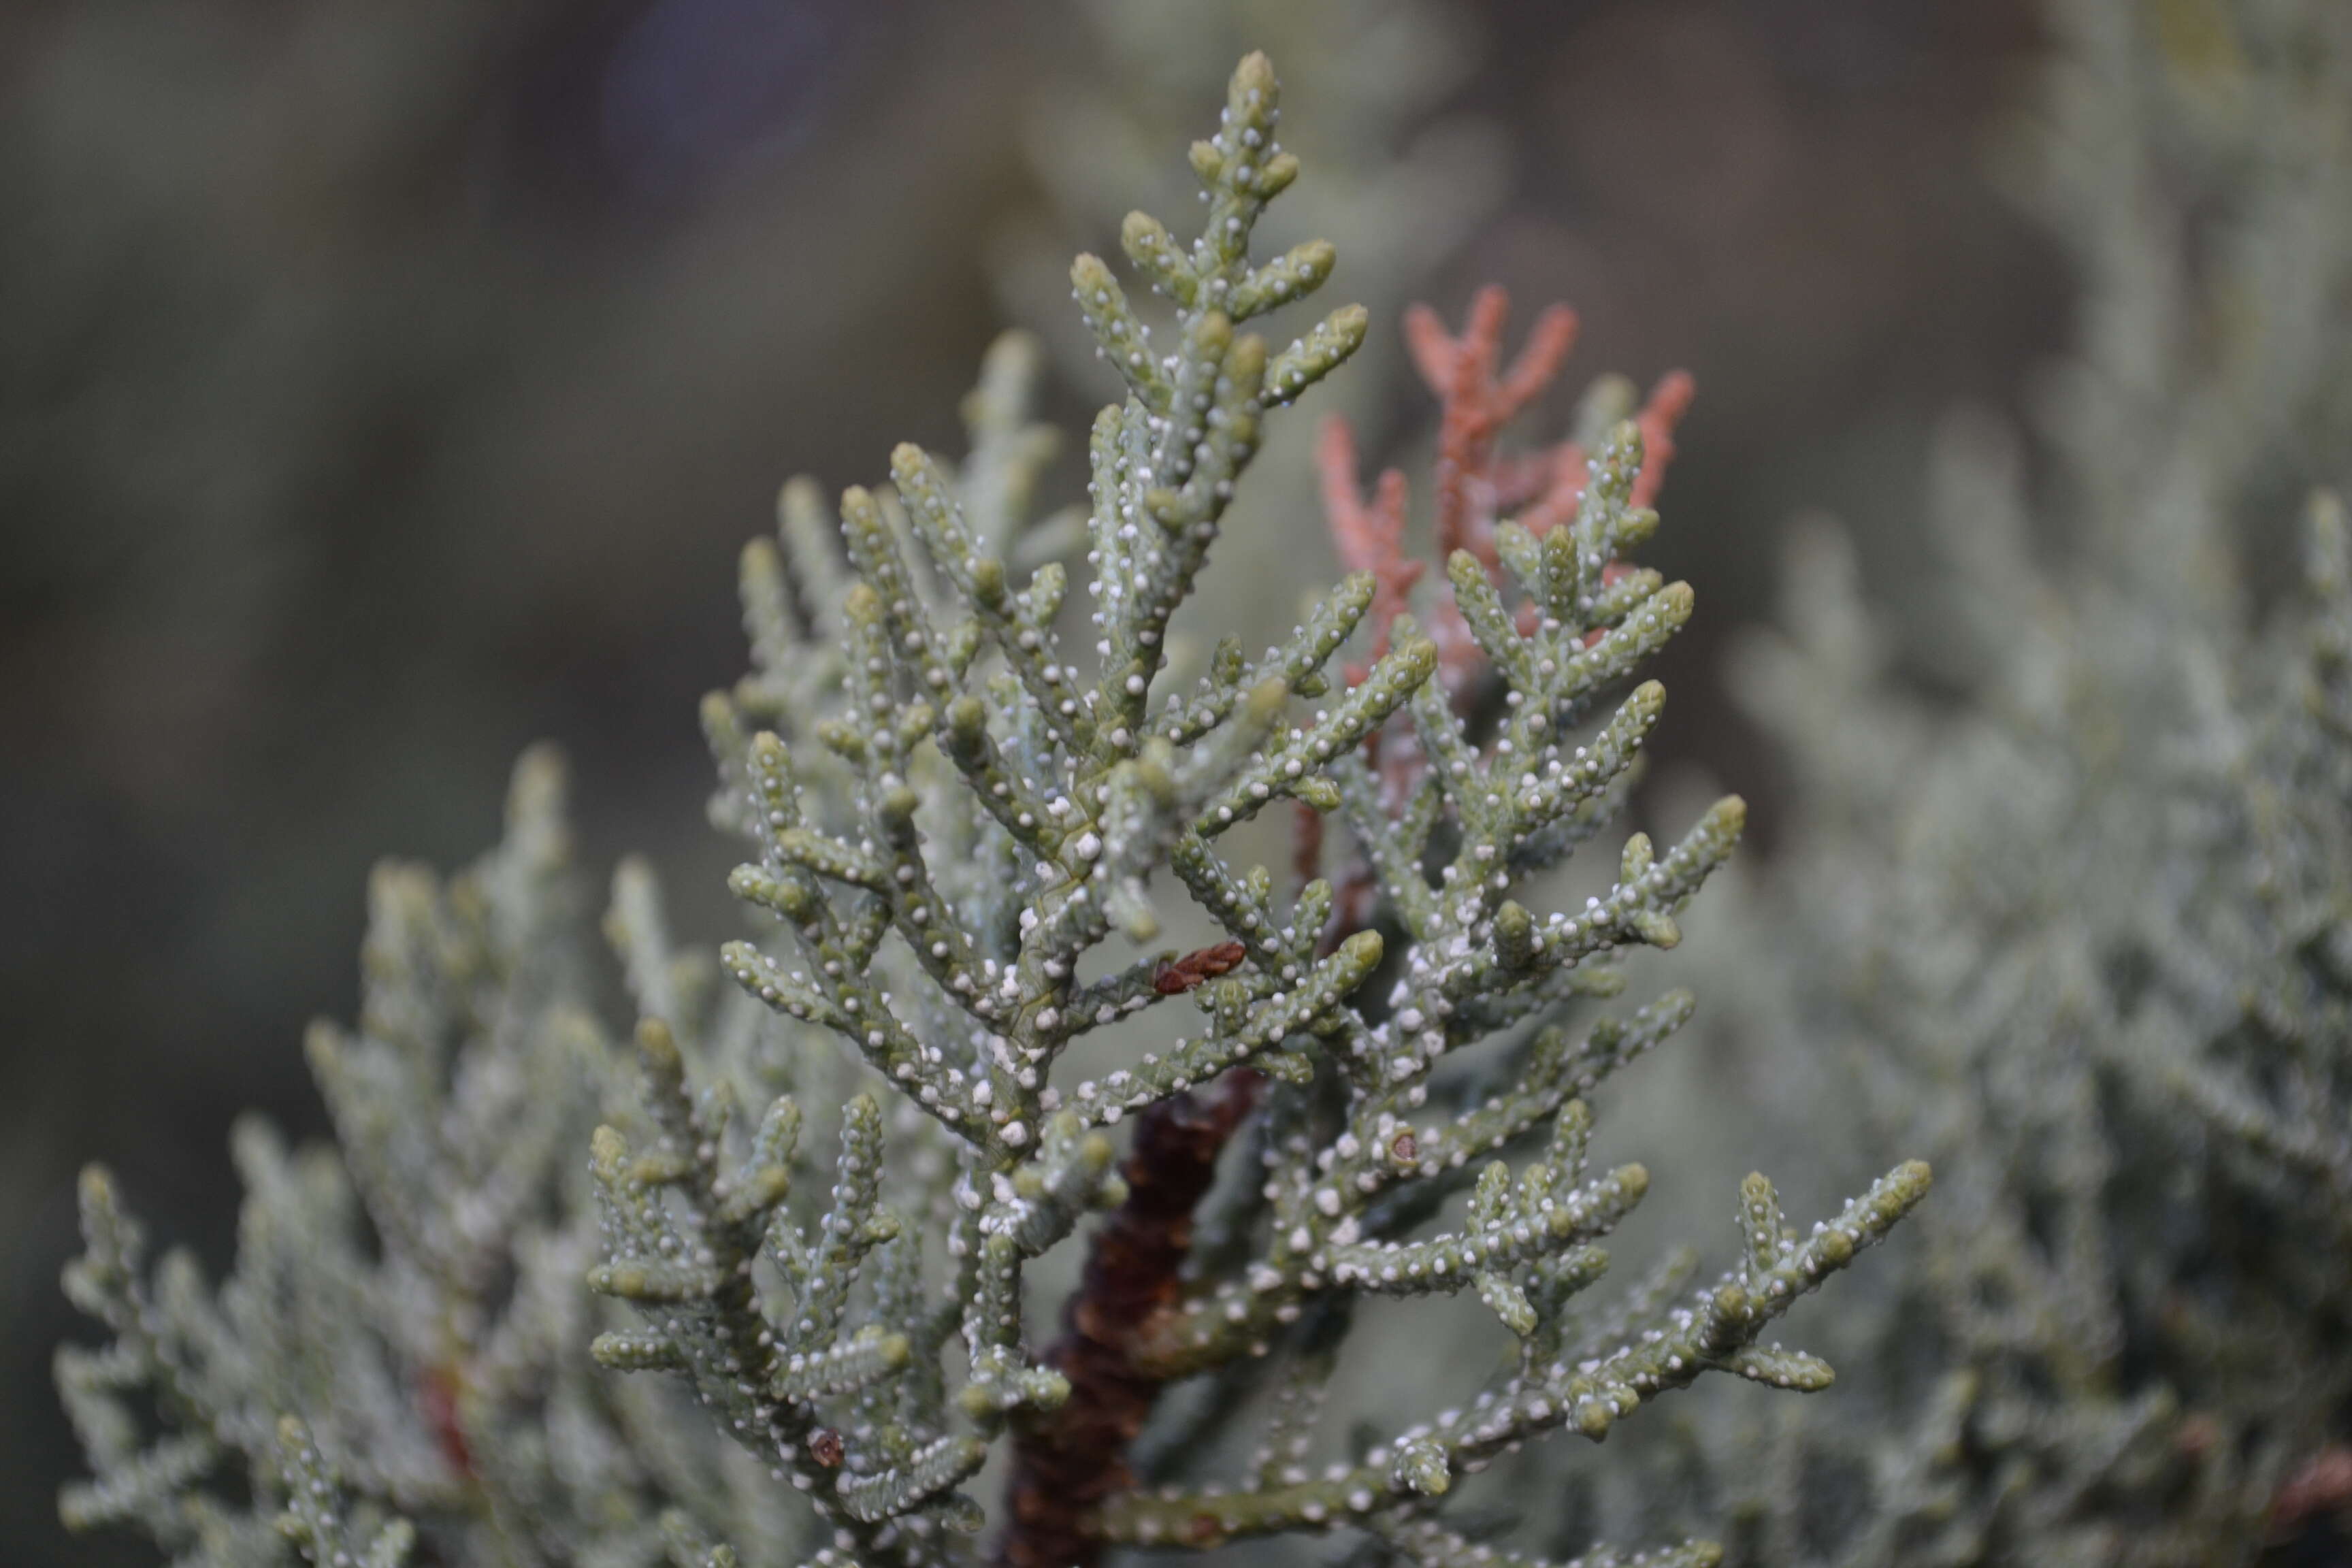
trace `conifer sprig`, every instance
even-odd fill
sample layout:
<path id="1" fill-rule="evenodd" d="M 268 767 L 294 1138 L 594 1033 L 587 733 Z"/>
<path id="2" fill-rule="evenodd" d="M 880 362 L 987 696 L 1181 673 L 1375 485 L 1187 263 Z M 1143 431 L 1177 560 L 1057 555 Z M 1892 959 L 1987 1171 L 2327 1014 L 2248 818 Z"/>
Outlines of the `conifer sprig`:
<path id="1" fill-rule="evenodd" d="M 100 1479 L 68 1504 L 81 1517 L 138 1521 L 194 1563 L 227 1565 L 272 1521 L 313 1561 L 394 1568 L 415 1545 L 436 1562 L 898 1568 L 972 1561 L 986 1510 L 962 1490 L 1002 1441 L 1014 1451 L 998 1559 L 1023 1568 L 1074 1568 L 1119 1543 L 1207 1545 L 1276 1531 L 1363 1526 L 1418 1562 L 1479 1553 L 1431 1518 L 1455 1481 L 1517 1444 L 1571 1427 L 1588 1437 L 1711 1369 L 1800 1390 L 1827 1383 L 1826 1363 L 1758 1338 L 1795 1300 L 1880 1237 L 1925 1192 L 1925 1167 L 1905 1164 L 1803 1237 L 1759 1175 L 1741 1193 L 1739 1258 L 1702 1291 L 1680 1275 L 1613 1313 L 1584 1306 L 1648 1172 L 1591 1162 L 1594 1090 L 1690 1016 L 1681 992 L 1612 1018 L 1587 1009 L 1623 987 L 1613 952 L 1677 943 L 1679 912 L 1738 838 L 1744 808 L 1728 797 L 1664 851 L 1630 834 L 1607 891 L 1555 910 L 1546 876 L 1623 806 L 1664 693 L 1629 679 L 1692 614 L 1692 591 L 1623 561 L 1659 524 L 1649 504 L 1687 382 L 1670 378 L 1639 417 L 1622 383 L 1603 383 L 1570 446 L 1507 459 L 1500 437 L 1559 369 L 1571 319 L 1548 314 L 1528 351 L 1502 369 L 1500 294 L 1484 294 L 1459 338 L 1416 314 L 1412 353 L 1444 403 L 1437 524 L 1450 558 L 1418 628 L 1401 479 L 1356 502 L 1350 441 L 1328 441 L 1324 473 L 1349 574 L 1257 659 L 1223 646 L 1186 690 L 1170 690 L 1171 640 L 1268 427 L 1364 340 L 1363 310 L 1330 310 L 1276 349 L 1248 327 L 1318 292 L 1339 259 L 1321 240 L 1255 254 L 1258 220 L 1296 177 L 1271 65 L 1254 54 L 1234 70 L 1218 129 L 1191 150 L 1205 215 L 1193 237 L 1136 214 L 1122 248 L 1159 304 L 1139 306 L 1101 258 L 1077 258 L 1073 293 L 1121 388 L 1090 429 L 1085 507 L 1036 515 L 1055 437 L 1029 416 L 1035 353 L 1014 336 L 989 354 L 959 461 L 902 445 L 884 486 L 782 491 L 777 537 L 743 552 L 740 592 L 752 668 L 701 710 L 721 784 L 710 812 L 749 851 L 730 879 L 756 931 L 711 953 L 676 943 L 651 870 L 625 862 L 604 922 L 637 1015 L 634 1083 L 593 1021 L 575 952 L 558 775 L 544 756 L 520 769 L 506 846 L 453 886 L 397 868 L 378 878 L 362 1028 L 312 1036 L 343 1157 L 291 1158 L 258 1134 L 240 1144 L 253 1194 L 240 1273 L 215 1300 L 175 1267 L 152 1295 L 107 1182 L 91 1178 L 76 1293 L 119 1337 L 59 1368 Z M 1474 1399 L 1312 1472 L 1333 1335 L 1357 1301 L 1467 1291 L 1516 1349 Z M 1240 1487 L 1149 1491 L 1134 1444 L 1167 1383 L 1204 1374 L 1228 1387 L 1272 1357 L 1292 1397 Z M 1319 875 L 1320 829 L 1300 835 L 1297 888 L 1240 858 L 1268 808 L 1347 823 L 1354 853 L 1336 885 Z M 1087 1229 L 1090 1254 L 1058 1342 L 1038 1347 L 1031 1265 Z M 142 1395 L 168 1430 L 146 1443 L 122 1395 Z M 1084 615 L 1059 555 L 1084 545 Z M 207 1500 L 231 1468 L 250 1506 Z M 1187 951 L 1153 945 L 1180 925 L 1209 937 Z"/>

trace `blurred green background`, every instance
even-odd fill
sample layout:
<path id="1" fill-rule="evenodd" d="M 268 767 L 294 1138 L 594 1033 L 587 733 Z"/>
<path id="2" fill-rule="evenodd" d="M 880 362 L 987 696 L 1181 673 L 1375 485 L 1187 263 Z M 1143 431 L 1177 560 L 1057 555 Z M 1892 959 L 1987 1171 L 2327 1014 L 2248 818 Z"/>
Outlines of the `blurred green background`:
<path id="1" fill-rule="evenodd" d="M 55 1283 L 73 1243 L 72 1172 L 103 1158 L 160 1233 L 225 1260 L 236 1213 L 225 1135 L 245 1105 L 307 1133 L 324 1130 L 297 1047 L 309 1016 L 352 1012 L 365 868 L 388 851 L 454 864 L 489 840 L 513 753 L 542 736 L 571 752 L 591 865 L 650 850 L 703 929 L 719 929 L 724 849 L 700 823 L 708 776 L 693 705 L 740 667 L 732 560 L 788 473 L 871 481 L 898 438 L 951 444 L 956 400 L 992 333 L 1059 288 L 1014 276 L 1044 236 L 1112 245 L 1039 160 L 1080 92 L 1119 102 L 1135 65 L 1081 5 L 931 0 L 19 0 L 0 10 L 0 1554 L 16 1564 L 139 1561 L 122 1541 L 67 1542 L 55 1522 L 55 1487 L 78 1463 L 47 1383 L 50 1346 L 78 1328 Z M 1988 152 L 2038 42 L 2020 0 L 1494 0 L 1430 7 L 1462 54 L 1433 110 L 1488 125 L 1495 199 L 1475 226 L 1435 247 L 1423 293 L 1452 317 L 1484 279 L 1580 309 L 1586 332 L 1555 417 L 1591 372 L 1690 368 L 1699 380 L 1654 560 L 1697 584 L 1703 613 L 1663 674 L 1678 697 L 1664 749 L 1748 792 L 1769 850 L 1775 784 L 1769 759 L 1717 694 L 1727 634 L 1766 612 L 1777 538 L 1801 506 L 1843 515 L 1882 582 L 1915 567 L 1918 465 L 1931 423 L 1956 401 L 2010 403 L 2063 332 L 2057 259 L 1992 184 Z M 1302 509 L 1229 537 L 1223 581 L 1260 562 L 1286 587 L 1330 572 L 1318 519 Z M 1423 403 L 1398 378 L 1351 395 L 1374 428 L 1412 433 Z M 1307 43 L 1354 9 L 1335 2 L 1281 29 Z M 1066 379 L 1056 406 L 1075 421 L 1107 388 Z M 1345 111 L 1297 86 L 1292 123 Z"/>

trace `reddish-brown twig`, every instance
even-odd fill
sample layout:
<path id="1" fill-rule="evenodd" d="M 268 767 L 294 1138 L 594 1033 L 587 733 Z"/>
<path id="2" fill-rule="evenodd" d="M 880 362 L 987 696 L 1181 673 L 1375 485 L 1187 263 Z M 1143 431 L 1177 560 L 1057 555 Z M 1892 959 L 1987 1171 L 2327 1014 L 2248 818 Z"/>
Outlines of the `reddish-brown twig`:
<path id="1" fill-rule="evenodd" d="M 1434 476 L 1436 552 L 1441 561 L 1466 549 L 1499 579 L 1496 523 L 1506 515 L 1538 536 L 1576 519 L 1589 479 L 1589 454 L 1573 439 L 1514 457 L 1496 452 L 1501 429 L 1555 380 L 1575 340 L 1574 312 L 1556 304 L 1540 313 L 1508 370 L 1498 370 L 1509 299 L 1501 288 L 1490 285 L 1477 292 L 1460 334 L 1451 333 L 1428 306 L 1414 306 L 1404 320 L 1407 342 L 1420 375 L 1442 404 Z M 1399 470 L 1383 471 L 1369 504 L 1360 491 L 1356 442 L 1344 422 L 1334 417 L 1324 427 L 1318 457 L 1328 528 L 1344 568 L 1374 573 L 1373 658 L 1384 652 L 1426 564 L 1408 555 L 1404 544 L 1408 488 Z M 1659 380 L 1635 417 L 1644 458 L 1631 493 L 1632 506 L 1651 505 L 1675 452 L 1675 432 L 1695 393 L 1692 377 L 1676 370 Z M 1437 648 L 1440 679 L 1457 712 L 1466 712 L 1477 699 L 1484 658 L 1449 592 L 1428 607 L 1423 627 Z M 1423 764 L 1409 730 L 1400 725 L 1367 737 L 1364 755 L 1382 781 L 1382 801 L 1392 814 L 1409 798 Z M 1359 866 L 1340 878 L 1342 907 L 1334 928 L 1362 918 L 1370 883 Z M 1534 629 L 1534 607 L 1520 606 L 1521 631 Z M 1364 679 L 1366 666 L 1350 665 L 1350 682 Z M 1623 570 L 1612 562 L 1603 570 L 1611 582 Z"/>
<path id="2" fill-rule="evenodd" d="M 1630 495 L 1630 505 L 1638 508 L 1653 506 L 1676 450 L 1674 435 L 1696 395 L 1696 383 L 1686 372 L 1675 370 L 1660 378 L 1635 420 L 1643 439 L 1643 461 Z"/>
<path id="3" fill-rule="evenodd" d="M 2282 1485 L 2272 1501 L 2270 1521 L 2274 1538 L 2285 1541 L 2320 1518 L 2352 1512 L 2352 1447 L 2335 1444 L 2315 1453 Z"/>
<path id="4" fill-rule="evenodd" d="M 1177 1310 L 1182 1265 L 1191 1246 L 1193 1210 L 1212 1184 L 1219 1153 L 1256 1100 L 1263 1079 L 1249 1068 L 1234 1068 L 1210 1089 L 1161 1101 L 1140 1113 L 1123 1171 L 1129 1195 L 1094 1236 L 1080 1286 L 1066 1305 L 1062 1335 L 1045 1358 L 1070 1383 L 1070 1395 L 1059 1408 L 1023 1426 L 1015 1434 L 1008 1523 L 998 1548 L 1005 1568 L 1089 1568 L 1102 1554 L 1091 1521 L 1101 1500 L 1133 1485 L 1126 1454 L 1152 1411 L 1161 1383 L 1139 1366 L 1133 1351 L 1155 1316 Z"/>
<path id="5" fill-rule="evenodd" d="M 1411 355 L 1425 384 L 1441 400 L 1443 409 L 1433 480 L 1437 509 L 1436 535 L 1440 557 L 1467 548 L 1491 569 L 1496 564 L 1493 537 L 1495 512 L 1494 445 L 1503 426 L 1554 380 L 1574 342 L 1578 320 L 1567 307 L 1554 304 L 1539 315 L 1517 359 L 1497 377 L 1502 331 L 1508 310 L 1507 292 L 1491 284 L 1478 291 L 1460 336 L 1450 335 L 1433 309 L 1416 304 L 1405 315 L 1404 331 Z"/>
<path id="6" fill-rule="evenodd" d="M 1237 941 L 1230 941 L 1202 948 L 1173 960 L 1163 961 L 1156 966 L 1152 980 L 1154 993 L 1165 996 L 1183 994 L 1237 967 L 1247 955 L 1246 945 Z"/>
<path id="7" fill-rule="evenodd" d="M 1373 639 L 1370 658 L 1376 660 L 1389 650 L 1394 621 L 1407 610 L 1409 592 L 1425 570 L 1425 563 L 1407 555 L 1403 540 L 1407 490 L 1405 476 L 1394 468 L 1382 472 L 1368 506 L 1360 489 L 1357 448 L 1351 429 L 1343 417 L 1327 418 L 1320 432 L 1318 460 L 1327 526 L 1343 571 L 1370 573 L 1374 578 L 1374 596 L 1368 616 Z M 1360 681 L 1369 668 L 1350 666 L 1350 683 Z"/>
<path id="8" fill-rule="evenodd" d="M 470 1484 L 478 1478 L 460 1406 L 464 1378 L 456 1364 L 438 1363 L 425 1368 L 419 1380 L 419 1400 L 423 1415 L 446 1463 Z"/>

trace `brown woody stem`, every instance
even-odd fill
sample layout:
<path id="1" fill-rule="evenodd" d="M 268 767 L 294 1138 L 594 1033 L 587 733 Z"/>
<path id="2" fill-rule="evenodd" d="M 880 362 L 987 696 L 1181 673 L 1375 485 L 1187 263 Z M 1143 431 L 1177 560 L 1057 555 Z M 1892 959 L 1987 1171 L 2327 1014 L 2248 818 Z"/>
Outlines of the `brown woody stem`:
<path id="1" fill-rule="evenodd" d="M 997 1552 L 1003 1568 L 1090 1568 L 1102 1555 L 1092 1521 L 1101 1500 L 1133 1485 L 1127 1453 L 1151 1413 L 1163 1384 L 1139 1370 L 1134 1352 L 1140 1329 L 1156 1314 L 1173 1310 L 1181 1291 L 1181 1270 L 1191 1246 L 1194 1209 L 1213 1183 L 1219 1153 L 1256 1101 L 1264 1079 L 1250 1068 L 1234 1068 L 1202 1093 L 1185 1093 L 1154 1105 L 1138 1116 L 1133 1143 L 1122 1169 L 1129 1195 L 1094 1236 L 1080 1286 L 1066 1307 L 1063 1333 L 1045 1359 L 1070 1382 L 1070 1395 L 1059 1408 L 1033 1419 L 1016 1430 L 1008 1494 L 1009 1521 Z"/>

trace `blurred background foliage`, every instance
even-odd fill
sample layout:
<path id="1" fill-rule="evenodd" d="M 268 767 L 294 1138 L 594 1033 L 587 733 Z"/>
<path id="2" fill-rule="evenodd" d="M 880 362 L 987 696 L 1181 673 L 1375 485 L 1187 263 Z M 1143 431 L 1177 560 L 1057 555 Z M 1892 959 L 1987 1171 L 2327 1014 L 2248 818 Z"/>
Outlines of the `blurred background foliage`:
<path id="1" fill-rule="evenodd" d="M 308 1017 L 352 1012 L 365 868 L 387 851 L 455 864 L 490 837 L 513 754 L 550 736 L 574 758 L 589 863 L 650 852 L 700 928 L 720 928 L 722 847 L 704 828 L 695 698 L 739 665 L 731 563 L 788 473 L 871 481 L 896 438 L 946 444 L 979 351 L 1008 317 L 1047 327 L 1067 250 L 1110 244 L 1119 207 L 1042 176 L 1034 143 L 1047 103 L 1114 105 L 1134 127 L 1196 102 L 1151 38 L 1152 6 L 1082 7 L 1063 0 L 16 0 L 0 26 L 0 1535 L 20 1563 L 138 1560 L 122 1539 L 64 1540 L 54 1489 L 78 1466 L 48 1383 L 49 1347 L 75 1329 L 55 1278 L 73 1245 L 72 1171 L 106 1160 L 161 1231 L 225 1258 L 236 1209 L 226 1130 L 248 1104 L 299 1133 L 324 1131 L 296 1045 Z M 1276 37 L 1184 35 L 1216 73 L 1255 45 L 1286 68 L 1297 124 L 1376 142 L 1422 126 L 1442 222 L 1348 227 L 1342 175 L 1293 218 L 1343 241 L 1336 290 L 1387 311 L 1421 296 L 1453 318 L 1482 280 L 1583 314 L 1582 367 L 1698 375 L 1655 564 L 1697 584 L 1705 610 L 1663 672 L 1678 701 L 1667 752 L 1748 791 L 1769 852 L 1779 780 L 1761 743 L 1721 692 L 1728 635 L 1768 614 L 1784 523 L 1802 505 L 1851 519 L 1873 582 L 1927 570 L 1916 505 L 1930 429 L 1955 401 L 2010 405 L 2061 337 L 2069 300 L 2051 244 L 1995 187 L 1989 152 L 2040 41 L 2023 0 L 1501 0 L 1420 7 L 1418 33 L 1374 1 L 1262 7 Z M 1217 582 L 1269 605 L 1332 573 L 1302 446 L 1277 456 L 1292 497 L 1228 539 Z M 1423 416 L 1406 378 L 1363 369 L 1343 394 L 1378 456 Z M 1314 68 L 1318 37 L 1394 41 L 1358 76 Z M 1076 419 L 1105 390 L 1074 363 L 1058 412 Z"/>

